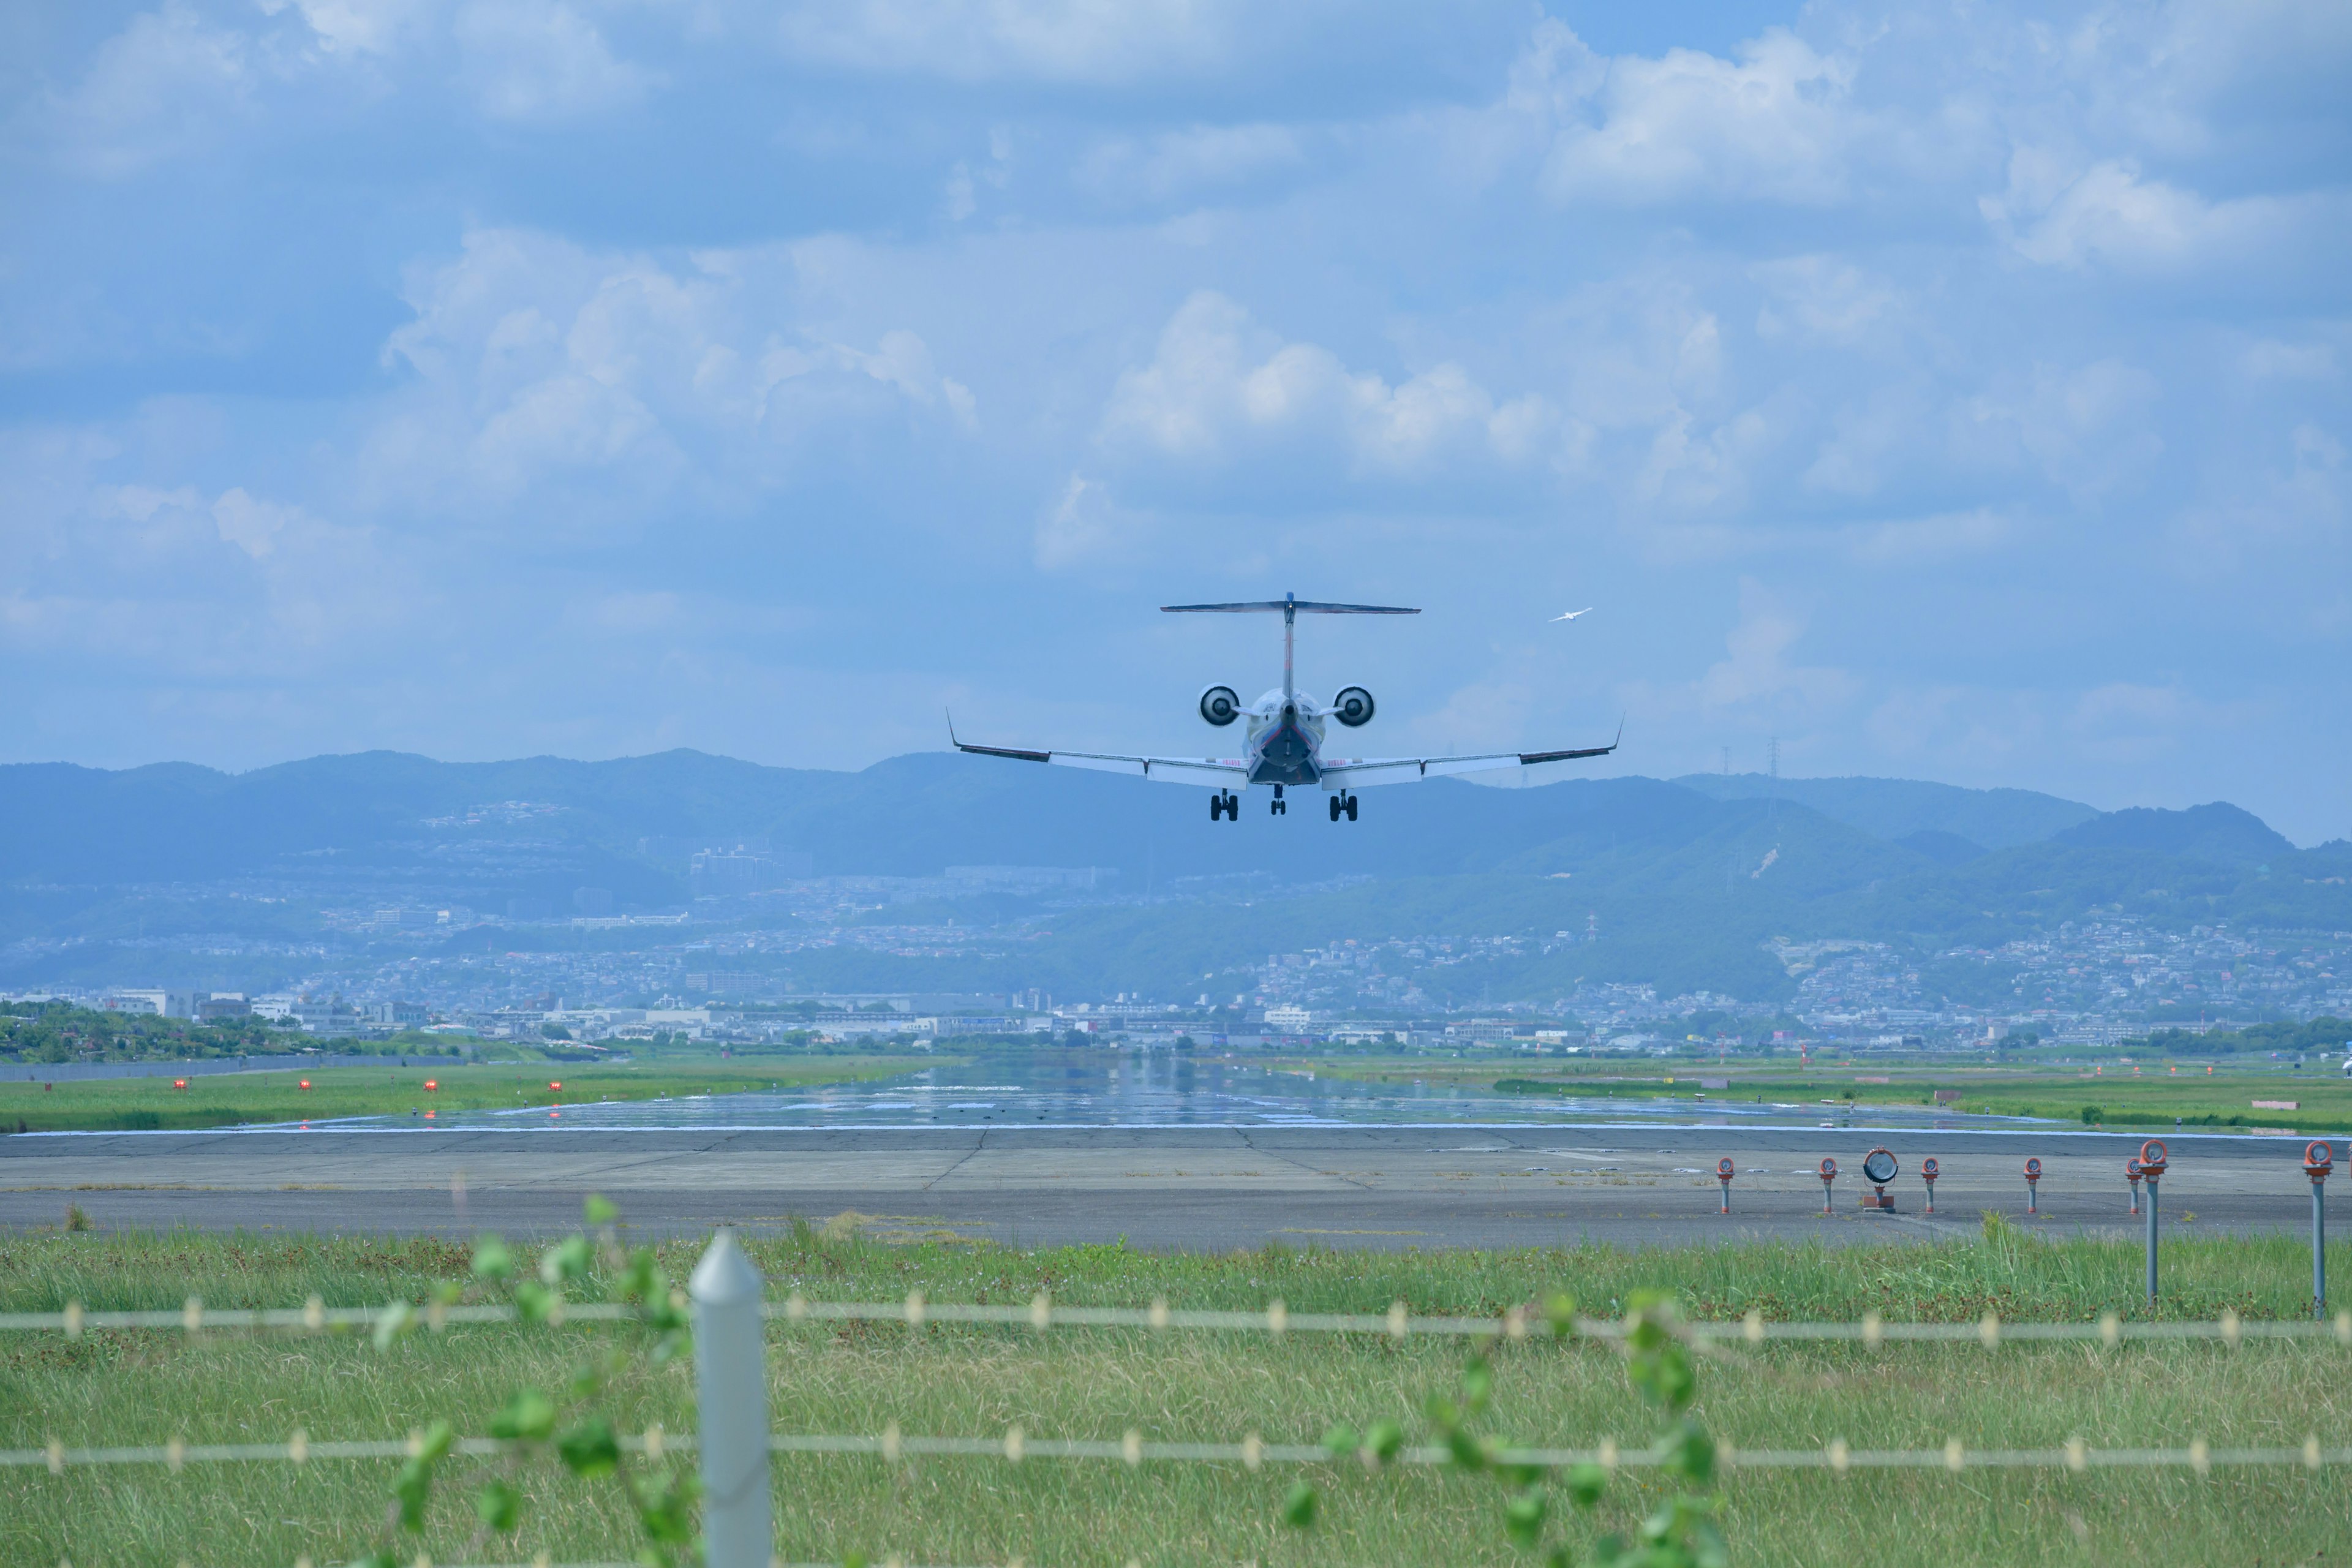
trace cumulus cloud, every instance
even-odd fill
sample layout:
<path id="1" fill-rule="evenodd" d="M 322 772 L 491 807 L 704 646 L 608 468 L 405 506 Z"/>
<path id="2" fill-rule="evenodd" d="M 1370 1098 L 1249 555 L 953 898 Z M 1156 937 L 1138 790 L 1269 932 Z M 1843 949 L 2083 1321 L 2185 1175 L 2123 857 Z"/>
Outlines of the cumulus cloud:
<path id="1" fill-rule="evenodd" d="M 1847 195 L 1855 149 L 1874 134 L 1877 120 L 1849 99 L 1856 63 L 1845 54 L 1822 52 L 1795 35 L 1776 27 L 1740 46 L 1734 59 L 1679 47 L 1656 58 L 1598 56 L 1566 26 L 1543 22 L 1514 75 L 1508 110 L 1538 115 L 1553 128 L 1540 179 L 1555 200 L 1653 204 L 1702 196 L 1818 205 Z"/>
<path id="2" fill-rule="evenodd" d="M 594 24 L 561 0 L 479 0 L 459 11 L 454 28 L 482 109 L 495 118 L 523 122 L 561 121 L 634 104 L 642 99 L 656 79 L 653 72 L 616 58 Z"/>
<path id="3" fill-rule="evenodd" d="M 1336 452 L 1352 475 L 1417 474 L 1451 459 L 1523 461 L 1538 455 L 1558 418 L 1532 395 L 1498 402 L 1456 363 L 1440 363 L 1393 384 L 1377 373 L 1351 371 L 1330 351 L 1311 343 L 1287 342 L 1255 324 L 1242 307 L 1221 294 L 1203 290 L 1188 299 L 1162 330 L 1151 363 L 1119 374 L 1097 436 L 1109 448 L 1212 465 L 1270 447 L 1320 447 Z"/>
<path id="4" fill-rule="evenodd" d="M 170 0 L 159 10 L 140 14 L 100 46 L 80 78 L 69 89 L 43 93 L 26 101 L 15 118 L 16 136 L 41 147 L 69 170 L 103 178 L 120 178 L 212 143 L 226 122 L 244 114 L 260 74 L 248 38 L 236 31 L 213 26 L 182 0 Z"/>
<path id="5" fill-rule="evenodd" d="M 511 497 L 539 479 L 600 472 L 646 487 L 685 483 L 719 491 L 772 485 L 810 456 L 810 439 L 834 422 L 911 411 L 964 430 L 977 426 L 977 404 L 969 388 L 940 370 L 923 339 L 906 328 L 883 331 L 870 347 L 828 340 L 802 323 L 796 260 L 790 249 L 702 253 L 675 263 L 643 255 L 595 251 L 540 234 L 506 230 L 472 233 L 457 259 L 416 273 L 406 290 L 415 319 L 391 334 L 383 358 L 414 373 L 415 384 L 394 400 L 371 438 L 378 482 L 400 488 L 428 482 Z"/>

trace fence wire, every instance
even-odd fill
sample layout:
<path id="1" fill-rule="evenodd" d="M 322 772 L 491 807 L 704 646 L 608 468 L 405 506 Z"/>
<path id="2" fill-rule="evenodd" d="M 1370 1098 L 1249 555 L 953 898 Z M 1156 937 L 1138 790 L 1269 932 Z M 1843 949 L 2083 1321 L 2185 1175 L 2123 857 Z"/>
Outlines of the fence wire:
<path id="1" fill-rule="evenodd" d="M 2312 1470 L 2352 1464 L 2352 1447 L 2324 1447 L 2315 1434 L 2298 1447 L 2214 1447 L 2200 1438 L 2178 1447 L 2095 1447 L 2079 1438 L 2050 1448 L 1969 1448 L 1956 1437 L 1935 1448 L 1854 1448 L 1840 1438 L 1824 1445 L 1748 1447 L 1719 1442 L 1717 1462 L 1732 1469 L 1917 1469 L 1958 1474 L 1971 1469 L 2063 1469 L 2187 1468 L 2202 1474 L 2214 1468 L 2294 1465 Z M 1118 1461 L 1129 1466 L 1200 1463 L 1240 1466 L 1253 1472 L 1266 1465 L 1380 1463 L 1368 1450 L 1339 1454 L 1325 1445 L 1267 1443 L 1253 1433 L 1234 1443 L 1147 1441 L 1132 1428 L 1118 1441 L 1032 1438 L 1017 1425 L 996 1437 L 904 1436 L 894 1424 L 879 1434 L 771 1433 L 770 1454 L 875 1456 L 894 1466 L 919 1458 L 996 1458 L 1013 1465 L 1032 1461 Z M 42 1448 L 0 1449 L 0 1468 L 45 1468 L 54 1476 L 76 1468 L 160 1464 L 175 1473 L 190 1464 L 391 1459 L 416 1454 L 422 1438 L 315 1442 L 299 1430 L 282 1443 L 70 1447 L 54 1440 Z M 1591 1464 L 1606 1470 L 1650 1468 L 1675 1462 L 1663 1451 L 1602 1440 L 1590 1448 L 1533 1447 L 1497 1444 L 1484 1451 L 1490 1464 L 1551 1469 Z M 623 1450 L 653 1458 L 695 1451 L 695 1437 L 656 1428 L 618 1439 Z M 1424 1444 L 1399 1449 L 1394 1463 L 1433 1468 L 1454 1462 L 1451 1448 Z M 452 1453 L 495 1456 L 511 1446 L 497 1438 L 467 1437 L 454 1441 Z"/>
<path id="2" fill-rule="evenodd" d="M 1538 1310 L 1516 1307 L 1497 1316 L 1413 1315 L 1401 1300 L 1378 1314 L 1292 1312 L 1279 1299 L 1259 1310 L 1181 1310 L 1159 1300 L 1143 1309 L 1060 1306 L 1041 1294 L 1025 1306 L 929 1302 L 919 1291 L 899 1301 L 814 1302 L 795 1291 L 782 1301 L 763 1304 L 764 1317 L 793 1323 L 853 1321 L 1024 1327 L 1041 1332 L 1058 1328 L 1125 1328 L 1241 1332 L 1366 1334 L 1402 1340 L 1412 1334 L 1514 1340 L 1556 1336 L 1552 1321 Z M 1769 1320 L 1759 1310 L 1736 1321 L 1694 1322 L 1688 1331 L 1701 1341 L 1761 1343 L 1774 1340 L 1883 1343 L 1978 1341 L 1989 1348 L 2011 1341 L 2221 1340 L 2328 1338 L 2352 1348 L 2352 1309 L 2326 1320 L 2247 1320 L 2231 1310 L 2212 1321 L 2130 1321 L 2111 1311 L 2090 1322 L 2012 1322 L 1989 1311 L 1973 1322 L 1888 1322 L 1874 1312 L 1853 1321 Z M 391 1318 L 436 1330 L 455 1325 L 514 1323 L 520 1316 L 512 1305 L 490 1304 L 328 1308 L 317 1298 L 296 1309 L 217 1309 L 192 1297 L 178 1310 L 89 1310 L 73 1302 L 58 1312 L 0 1312 L 0 1331 L 57 1331 L 73 1338 L 95 1330 L 180 1330 L 190 1334 L 224 1330 L 373 1331 Z M 637 1312 L 624 1303 L 557 1303 L 546 1321 L 555 1324 L 624 1321 Z M 1623 1338 L 1620 1321 L 1578 1316 L 1574 1334 L 1607 1342 Z"/>

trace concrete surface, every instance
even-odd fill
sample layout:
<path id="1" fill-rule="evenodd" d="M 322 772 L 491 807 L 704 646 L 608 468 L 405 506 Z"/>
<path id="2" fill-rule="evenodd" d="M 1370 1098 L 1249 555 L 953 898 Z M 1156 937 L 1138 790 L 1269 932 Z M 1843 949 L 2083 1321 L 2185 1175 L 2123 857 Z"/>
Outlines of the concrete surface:
<path id="1" fill-rule="evenodd" d="M 1587 1239 L 1633 1245 L 1685 1245 L 1755 1237 L 1927 1240 L 1976 1231 L 1987 1208 L 2026 1221 L 2022 1159 L 2043 1161 L 2039 1228 L 2137 1236 L 2121 1165 L 2140 1135 L 1687 1127 L 1449 1127 L 415 1132 L 285 1131 L 0 1136 L 0 1226 L 57 1225 L 73 1202 L 100 1227 L 201 1226 L 333 1232 L 541 1233 L 576 1226 L 583 1195 L 601 1191 L 639 1228 L 698 1232 L 722 1221 L 757 1229 L 838 1217 L 886 1237 L 943 1233 L 1029 1246 L 1113 1240 L 1160 1249 L 1253 1247 L 1269 1241 L 1361 1247 L 1547 1245 Z M 2310 1205 L 2299 1138 L 2170 1137 L 2173 1167 L 2162 1189 L 2167 1230 L 2306 1230 Z M 1862 1210 L 1861 1159 L 1877 1142 L 1901 1157 L 1892 1215 Z M 1738 1165 L 1729 1216 L 1720 1214 L 1715 1160 L 1727 1153 Z M 1935 1215 L 1925 1214 L 1918 1158 L 1940 1160 Z M 1828 1215 L 1814 1166 L 1826 1154 L 1842 1167 Z"/>

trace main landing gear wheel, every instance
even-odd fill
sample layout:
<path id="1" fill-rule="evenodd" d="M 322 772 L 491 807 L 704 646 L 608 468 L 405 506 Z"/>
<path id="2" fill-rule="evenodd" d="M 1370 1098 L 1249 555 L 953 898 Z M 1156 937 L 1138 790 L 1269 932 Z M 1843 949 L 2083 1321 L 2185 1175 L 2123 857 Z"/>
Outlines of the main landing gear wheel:
<path id="1" fill-rule="evenodd" d="M 1286 802 L 1284 796 L 1284 786 L 1276 784 L 1274 798 L 1270 804 L 1270 816 L 1286 816 Z"/>
<path id="2" fill-rule="evenodd" d="M 1358 819 L 1358 803 L 1352 794 L 1336 793 L 1329 796 L 1328 802 L 1329 819 L 1336 824 L 1344 814 L 1348 820 L 1354 821 Z"/>
<path id="3" fill-rule="evenodd" d="M 1211 816 L 1213 822 L 1222 818 L 1238 822 L 1239 797 L 1230 792 L 1213 793 L 1211 803 Z"/>

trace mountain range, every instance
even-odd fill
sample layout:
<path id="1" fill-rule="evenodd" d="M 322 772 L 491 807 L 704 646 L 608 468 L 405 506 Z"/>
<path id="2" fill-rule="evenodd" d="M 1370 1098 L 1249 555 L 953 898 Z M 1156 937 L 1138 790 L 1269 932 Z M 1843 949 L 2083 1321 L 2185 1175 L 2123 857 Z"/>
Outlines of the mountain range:
<path id="1" fill-rule="evenodd" d="M 106 945 L 194 932 L 314 930 L 318 907 L 412 901 L 570 911 L 584 889 L 616 910 L 687 907 L 686 857 L 695 848 L 749 845 L 831 876 L 938 877 L 949 866 L 1110 867 L 1127 901 L 1058 914 L 1055 967 L 1074 985 L 1106 964 L 1137 983 L 1200 973 L 1218 952 L 1263 953 L 1341 934 L 1543 933 L 1599 924 L 1613 940 L 1580 956 L 1583 972 L 1752 993 L 1780 984 L 1766 940 L 1864 937 L 1928 946 L 1993 943 L 2102 910 L 2175 926 L 2214 921 L 2328 930 L 2352 929 L 2352 843 L 2299 849 L 2249 813 L 2228 804 L 2112 812 L 2030 791 L 1865 778 L 1774 779 L 1755 775 L 1575 779 L 1518 789 L 1446 780 L 1363 792 L 1360 821 L 1329 823 L 1315 791 L 1277 819 L 1253 791 L 1240 822 L 1211 823 L 1204 792 L 1117 775 L 944 753 L 903 755 L 855 773 L 771 768 L 688 751 L 614 761 L 448 763 L 390 752 L 320 757 L 234 775 L 184 763 L 110 772 L 63 764 L 0 765 L 0 984 L 58 982 L 61 938 L 92 946 L 71 964 L 96 963 Z"/>

